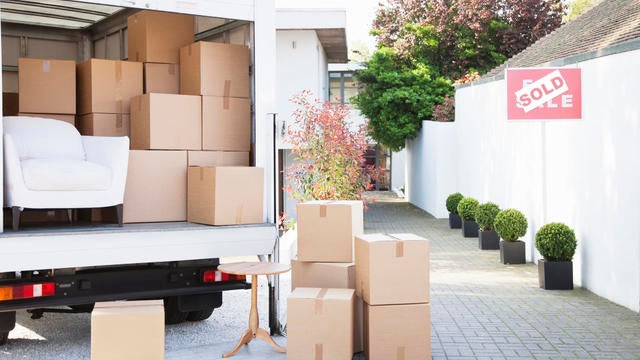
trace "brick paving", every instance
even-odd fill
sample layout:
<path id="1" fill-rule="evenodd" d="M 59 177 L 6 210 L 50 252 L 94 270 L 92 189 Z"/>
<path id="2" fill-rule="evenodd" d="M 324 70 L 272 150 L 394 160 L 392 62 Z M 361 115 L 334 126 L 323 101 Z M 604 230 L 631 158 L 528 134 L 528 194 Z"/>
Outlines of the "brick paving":
<path id="1" fill-rule="evenodd" d="M 435 219 L 427 213 L 389 194 L 373 194 L 380 200 L 372 204 L 365 216 L 365 232 L 411 232 L 430 239 L 432 326 L 432 355 L 434 359 L 640 359 L 640 314 L 615 304 L 577 286 L 573 291 L 549 291 L 538 288 L 537 268 L 534 264 L 518 265 L 504 265 L 499 262 L 499 252 L 495 250 L 478 250 L 478 238 L 463 238 L 460 229 L 449 229 L 447 220 Z"/>

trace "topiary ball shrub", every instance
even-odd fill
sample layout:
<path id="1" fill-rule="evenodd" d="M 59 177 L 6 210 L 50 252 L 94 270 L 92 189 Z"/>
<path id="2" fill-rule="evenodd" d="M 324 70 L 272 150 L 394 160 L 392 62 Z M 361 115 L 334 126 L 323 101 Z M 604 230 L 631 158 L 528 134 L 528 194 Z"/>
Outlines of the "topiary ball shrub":
<path id="1" fill-rule="evenodd" d="M 489 231 L 493 230 L 494 220 L 496 216 L 500 211 L 499 205 L 491 202 L 487 202 L 478 206 L 475 215 L 475 219 L 479 226 L 483 231 Z"/>
<path id="2" fill-rule="evenodd" d="M 475 220 L 475 215 L 476 209 L 479 203 L 476 199 L 468 197 L 464 198 L 458 203 L 457 210 L 462 219 L 467 221 L 471 221 Z"/>
<path id="3" fill-rule="evenodd" d="M 464 197 L 461 193 L 457 192 L 452 194 L 451 194 L 447 197 L 446 202 L 446 207 L 449 212 L 453 214 L 458 214 L 457 208 L 458 204 Z"/>
<path id="4" fill-rule="evenodd" d="M 526 234 L 528 224 L 525 216 L 519 211 L 515 209 L 507 209 L 499 212 L 494 219 L 494 227 L 499 236 L 506 241 L 517 241 L 518 239 Z"/>
<path id="5" fill-rule="evenodd" d="M 577 243 L 574 231 L 563 223 L 555 222 L 544 225 L 540 228 L 536 234 L 535 239 L 535 246 L 546 261 L 571 261 L 575 253 Z"/>

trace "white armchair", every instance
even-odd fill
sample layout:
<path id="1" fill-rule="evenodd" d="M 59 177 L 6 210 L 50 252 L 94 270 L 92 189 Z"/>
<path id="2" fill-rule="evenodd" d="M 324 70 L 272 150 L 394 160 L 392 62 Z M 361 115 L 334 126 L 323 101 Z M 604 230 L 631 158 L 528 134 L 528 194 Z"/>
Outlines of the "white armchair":
<path id="1" fill-rule="evenodd" d="M 129 137 L 115 137 L 81 136 L 75 127 L 66 122 L 44 118 L 11 116 L 3 118 L 4 150 L 4 206 L 12 208 L 14 230 L 18 230 L 20 213 L 24 208 L 35 209 L 63 209 L 94 208 L 116 206 L 118 214 L 118 222 L 122 226 L 122 208 L 128 163 Z"/>

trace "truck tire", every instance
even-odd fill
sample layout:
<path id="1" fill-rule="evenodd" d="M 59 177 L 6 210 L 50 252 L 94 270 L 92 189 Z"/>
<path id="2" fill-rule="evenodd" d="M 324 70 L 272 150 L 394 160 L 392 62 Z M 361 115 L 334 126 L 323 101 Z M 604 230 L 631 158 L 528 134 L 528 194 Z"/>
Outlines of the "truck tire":
<path id="1" fill-rule="evenodd" d="M 10 311 L 8 312 L 0 312 L 0 345 L 6 344 L 8 337 L 9 332 L 14 329 L 16 321 L 16 311 Z"/>
<path id="2" fill-rule="evenodd" d="M 0 332 L 0 346 L 5 345 L 7 343 L 8 337 L 9 332 Z"/>
<path id="3" fill-rule="evenodd" d="M 208 319 L 212 314 L 214 310 L 214 307 L 197 311 L 193 311 L 189 312 L 187 317 L 186 320 L 194 322 L 198 321 L 202 321 Z"/>
<path id="4" fill-rule="evenodd" d="M 175 297 L 167 297 L 163 299 L 164 303 L 165 324 L 169 325 L 178 324 L 184 322 L 189 314 L 188 312 L 184 312 L 179 310 L 178 301 L 178 297 L 174 296 Z"/>

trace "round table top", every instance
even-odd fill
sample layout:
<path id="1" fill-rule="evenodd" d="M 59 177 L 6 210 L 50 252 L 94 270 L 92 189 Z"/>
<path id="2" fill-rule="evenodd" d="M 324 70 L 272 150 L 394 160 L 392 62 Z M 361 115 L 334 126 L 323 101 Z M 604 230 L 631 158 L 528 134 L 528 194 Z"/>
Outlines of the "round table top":
<path id="1" fill-rule="evenodd" d="M 290 265 L 286 264 L 265 262 L 238 262 L 234 263 L 222 264 L 218 265 L 218 270 L 229 274 L 240 275 L 267 275 L 283 273 L 290 270 Z"/>

